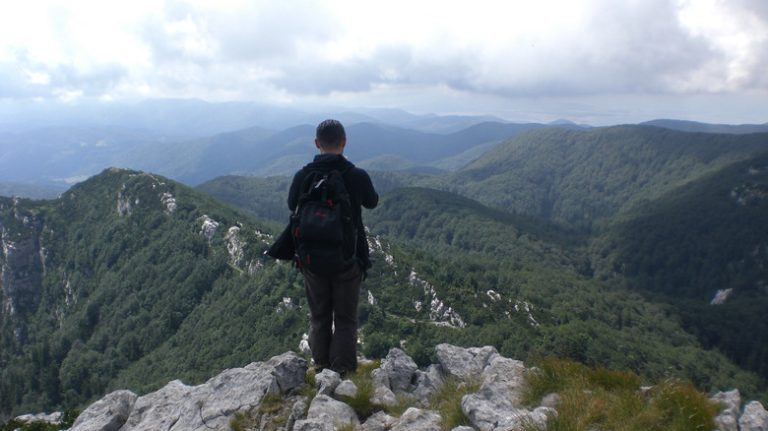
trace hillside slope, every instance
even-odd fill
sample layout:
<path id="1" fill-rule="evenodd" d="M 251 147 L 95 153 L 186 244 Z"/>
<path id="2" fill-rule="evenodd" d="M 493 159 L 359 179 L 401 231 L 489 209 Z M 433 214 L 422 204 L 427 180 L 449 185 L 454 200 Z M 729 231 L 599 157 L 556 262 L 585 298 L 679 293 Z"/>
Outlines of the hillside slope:
<path id="1" fill-rule="evenodd" d="M 306 307 L 300 275 L 289 265 L 258 259 L 276 225 L 262 222 L 173 181 L 148 173 L 110 169 L 48 202 L 0 198 L 3 252 L 0 258 L 2 309 L 0 316 L 0 414 L 78 406 L 116 386 L 146 393 L 174 377 L 193 384 L 217 371 L 295 348 L 306 329 Z M 430 347 L 443 341 L 461 345 L 493 344 L 503 355 L 525 358 L 554 354 L 592 364 L 635 370 L 649 376 L 684 375 L 707 389 L 737 387 L 752 395 L 764 388 L 761 379 L 736 367 L 719 353 L 703 349 L 695 337 L 683 330 L 675 313 L 632 292 L 594 279 L 583 235 L 527 216 L 512 215 L 449 192 L 415 188 L 394 190 L 383 198 L 379 209 L 364 214 L 371 228 L 369 240 L 375 262 L 364 285 L 360 307 L 361 351 L 372 357 L 383 357 L 391 347 L 401 345 L 422 366 L 432 361 Z M 265 187 L 282 187 L 266 180 Z"/>
<path id="2" fill-rule="evenodd" d="M 662 296 L 677 306 L 688 328 L 699 336 L 705 345 L 718 347 L 741 365 L 764 375 L 768 374 L 768 328 L 763 312 L 768 306 L 768 223 L 768 152 L 727 167 L 713 174 L 679 188 L 610 226 L 594 244 L 595 255 L 606 257 L 597 260 L 601 276 L 610 278 L 612 274 L 620 274 L 631 288 Z M 720 293 L 719 304 L 709 305 Z"/>
<path id="3" fill-rule="evenodd" d="M 640 206 L 686 183 L 721 168 L 730 163 L 768 149 L 768 134 L 738 135 L 724 135 L 681 132 L 646 126 L 619 126 L 582 131 L 547 129 L 524 133 L 498 146 L 452 176 L 434 181 L 442 188 L 447 188 L 496 207 L 584 227 L 591 227 L 594 223 Z"/>
<path id="4" fill-rule="evenodd" d="M 182 185 L 152 174 L 112 169 L 69 190 L 57 200 L 39 202 L 0 198 L 0 226 L 3 248 L 0 263 L 3 308 L 0 315 L 0 372 L 0 412 L 7 413 L 25 405 L 30 411 L 63 404 L 76 405 L 102 392 L 121 372 L 168 341 L 214 291 L 242 285 L 263 293 L 254 298 L 257 304 L 274 299 L 263 290 L 275 291 L 267 273 L 261 275 L 258 258 L 267 236 L 254 221 Z M 228 351 L 212 352 L 199 343 L 197 350 L 201 363 L 195 367 L 171 357 L 162 359 L 166 364 L 174 362 L 191 374 L 234 360 L 270 354 L 294 345 L 299 339 L 286 336 L 289 331 L 265 343 L 253 343 L 248 352 Z M 144 375 L 130 382 L 134 385 L 150 384 L 165 364 L 144 368 Z M 272 314 L 256 314 L 248 324 L 253 328 L 274 323 Z"/>
<path id="5" fill-rule="evenodd" d="M 696 375 L 701 384 L 719 386 L 732 378 L 720 373 L 744 376 L 718 354 L 701 350 L 695 338 L 684 331 L 665 305 L 657 305 L 630 291 L 593 278 L 587 236 L 549 222 L 526 216 L 510 214 L 453 193 L 424 188 L 400 188 L 383 194 L 379 207 L 364 216 L 371 229 L 376 260 L 369 286 L 372 297 L 384 314 L 366 305 L 361 307 L 363 321 L 370 325 L 363 330 L 367 351 L 381 354 L 387 350 L 377 347 L 395 344 L 402 339 L 416 358 L 425 359 L 421 346 L 434 344 L 449 337 L 459 344 L 483 343 L 497 346 L 503 353 L 520 357 L 555 354 L 595 364 L 634 369 L 649 375 L 659 375 L 670 372 Z M 243 178 L 232 182 L 245 193 L 227 189 L 227 183 L 217 181 L 216 195 L 258 213 L 262 211 L 251 197 L 243 200 L 243 196 L 280 195 L 272 188 L 276 183 Z M 416 332 L 406 319 L 428 320 L 443 313 L 447 323 L 462 321 L 466 328 L 442 332 L 440 327 L 418 324 Z M 423 315 L 432 297 L 437 297 L 436 311 Z M 753 376 L 744 378 L 752 387 L 761 380 Z M 376 245 L 385 239 L 389 246 Z M 393 289 L 399 283 L 406 287 Z M 404 273 L 410 280 L 401 280 Z"/>

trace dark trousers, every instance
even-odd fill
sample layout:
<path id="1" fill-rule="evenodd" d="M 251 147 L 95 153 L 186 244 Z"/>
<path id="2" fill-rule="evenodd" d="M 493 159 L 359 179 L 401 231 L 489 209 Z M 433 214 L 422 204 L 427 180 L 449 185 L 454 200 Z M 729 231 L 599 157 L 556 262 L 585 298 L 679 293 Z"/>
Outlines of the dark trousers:
<path id="1" fill-rule="evenodd" d="M 362 280 L 362 272 L 359 266 L 355 264 L 352 268 L 340 274 L 331 276 L 321 276 L 307 270 L 303 270 L 305 290 L 310 310 L 310 318 L 309 343 L 315 364 L 318 369 L 329 368 L 340 373 L 344 373 L 355 370 L 357 366 L 357 356 L 356 352 L 358 315 L 357 311 L 360 287 Z"/>

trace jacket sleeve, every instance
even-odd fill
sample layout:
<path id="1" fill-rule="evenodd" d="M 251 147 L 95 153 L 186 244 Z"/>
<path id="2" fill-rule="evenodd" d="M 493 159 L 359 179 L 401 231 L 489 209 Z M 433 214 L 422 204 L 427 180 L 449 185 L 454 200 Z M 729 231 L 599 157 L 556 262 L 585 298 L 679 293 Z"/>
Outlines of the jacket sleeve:
<path id="1" fill-rule="evenodd" d="M 295 175 L 289 190 L 288 200 L 287 201 L 289 210 L 292 212 L 295 210 L 298 203 L 298 199 L 300 194 L 300 187 L 304 177 L 303 170 L 299 170 Z"/>
<path id="2" fill-rule="evenodd" d="M 361 194 L 360 193 L 361 198 L 360 202 L 362 206 L 368 209 L 372 209 L 377 206 L 379 197 L 373 186 L 371 179 L 367 172 L 363 170 L 359 170 L 360 174 L 359 182 Z"/>

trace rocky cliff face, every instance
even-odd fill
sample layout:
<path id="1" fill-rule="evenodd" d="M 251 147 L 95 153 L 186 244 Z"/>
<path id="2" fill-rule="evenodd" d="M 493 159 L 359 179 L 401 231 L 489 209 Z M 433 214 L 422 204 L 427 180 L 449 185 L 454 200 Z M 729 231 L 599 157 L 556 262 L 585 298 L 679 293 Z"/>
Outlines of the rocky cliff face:
<path id="1" fill-rule="evenodd" d="M 42 285 L 42 279 L 45 269 L 46 250 L 41 244 L 41 233 L 43 229 L 43 221 L 41 217 L 23 209 L 18 199 L 0 198 L 0 292 L 2 296 L 2 308 L 0 312 L 0 324 L 5 325 L 17 314 L 27 314 L 36 308 L 39 302 Z M 14 325 L 14 332 L 17 339 L 24 336 L 22 328 Z"/>

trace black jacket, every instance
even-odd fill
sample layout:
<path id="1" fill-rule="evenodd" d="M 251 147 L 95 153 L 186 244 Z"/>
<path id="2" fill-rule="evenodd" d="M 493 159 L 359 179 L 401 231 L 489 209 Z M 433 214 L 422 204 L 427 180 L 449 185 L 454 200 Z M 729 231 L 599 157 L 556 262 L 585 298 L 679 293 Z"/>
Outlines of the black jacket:
<path id="1" fill-rule="evenodd" d="M 346 171 L 344 178 L 353 208 L 353 214 L 358 231 L 357 246 L 357 255 L 366 270 L 370 266 L 369 251 L 366 234 L 363 226 L 361 207 L 372 209 L 378 204 L 378 196 L 366 171 L 356 167 L 342 155 L 326 154 L 316 155 L 313 161 L 305 166 L 295 174 L 289 191 L 288 206 L 292 213 L 296 208 L 299 197 L 302 193 L 300 189 L 307 174 L 313 171 L 329 172 L 334 169 L 342 172 Z"/>

